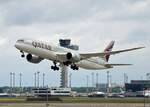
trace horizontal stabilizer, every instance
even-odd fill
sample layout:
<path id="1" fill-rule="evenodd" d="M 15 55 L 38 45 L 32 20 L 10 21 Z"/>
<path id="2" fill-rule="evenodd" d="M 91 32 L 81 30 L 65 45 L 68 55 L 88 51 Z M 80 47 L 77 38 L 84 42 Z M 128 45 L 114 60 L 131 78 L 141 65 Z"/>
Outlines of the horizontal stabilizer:
<path id="1" fill-rule="evenodd" d="M 134 64 L 105 64 L 106 67 L 110 67 L 117 66 L 129 66 Z"/>

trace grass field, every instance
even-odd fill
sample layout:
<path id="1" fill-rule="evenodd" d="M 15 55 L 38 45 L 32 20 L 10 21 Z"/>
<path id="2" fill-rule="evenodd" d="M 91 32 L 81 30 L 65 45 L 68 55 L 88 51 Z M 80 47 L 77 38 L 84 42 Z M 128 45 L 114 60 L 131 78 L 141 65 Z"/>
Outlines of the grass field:
<path id="1" fill-rule="evenodd" d="M 0 98 L 0 103 L 21 103 L 26 102 L 26 98 Z"/>
<path id="2" fill-rule="evenodd" d="M 49 102 L 53 102 L 56 103 L 54 102 L 61 103 L 144 103 L 144 98 L 59 98 L 57 99 L 49 99 Z M 0 103 L 41 103 L 46 101 L 44 100 L 34 98 L 26 99 L 28 98 L 0 98 Z M 145 98 L 145 101 L 146 103 L 150 103 L 150 98 Z"/>

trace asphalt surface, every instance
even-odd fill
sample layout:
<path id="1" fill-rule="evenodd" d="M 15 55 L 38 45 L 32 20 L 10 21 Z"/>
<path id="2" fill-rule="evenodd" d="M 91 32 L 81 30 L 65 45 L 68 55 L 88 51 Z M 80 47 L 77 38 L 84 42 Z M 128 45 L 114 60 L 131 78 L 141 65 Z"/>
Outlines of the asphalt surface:
<path id="1" fill-rule="evenodd" d="M 144 107 L 144 104 L 140 103 L 135 103 L 137 104 L 133 103 L 129 103 L 131 104 L 125 103 L 111 103 L 105 104 L 107 103 L 103 104 L 105 103 L 60 103 L 56 104 L 58 103 L 52 103 L 48 105 L 50 106 L 46 106 L 46 104 L 42 103 L 17 103 L 19 104 L 15 103 L 10 103 L 6 104 L 2 103 L 1 102 L 0 107 Z M 150 104 L 145 104 L 145 107 L 150 107 Z"/>

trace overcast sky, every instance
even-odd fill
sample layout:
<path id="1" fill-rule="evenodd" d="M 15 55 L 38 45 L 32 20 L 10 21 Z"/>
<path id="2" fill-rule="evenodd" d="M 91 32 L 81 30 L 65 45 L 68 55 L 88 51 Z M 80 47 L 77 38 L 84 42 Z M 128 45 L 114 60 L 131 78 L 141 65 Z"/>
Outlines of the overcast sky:
<path id="1" fill-rule="evenodd" d="M 51 42 L 57 44 L 60 38 L 71 38 L 73 44 L 78 44 L 80 47 L 80 51 L 85 52 L 101 52 L 105 47 L 111 40 L 115 40 L 114 50 L 143 46 L 147 47 L 145 49 L 124 53 L 110 57 L 110 63 L 129 63 L 134 64 L 133 66 L 117 67 L 110 69 L 112 76 L 112 82 L 116 82 L 119 83 L 123 82 L 123 74 L 127 73 L 129 77 L 129 80 L 133 79 L 137 79 L 146 78 L 146 73 L 150 72 L 149 68 L 150 66 L 150 54 L 149 56 L 150 50 L 150 0 L 0 0 L 0 68 L 0 86 L 8 86 L 10 78 L 9 77 L 10 72 L 15 72 L 16 76 L 16 81 L 18 81 L 20 71 L 23 75 L 23 85 L 28 86 L 34 85 L 34 73 L 40 70 L 40 74 L 42 77 L 42 73 L 46 73 L 46 83 L 50 86 L 60 86 L 60 71 L 53 72 L 50 68 L 53 62 L 45 60 L 37 65 L 29 63 L 24 59 L 20 57 L 20 53 L 14 46 L 17 39 L 22 38 L 29 38 L 41 40 Z M 99 82 L 106 82 L 106 70 L 101 70 L 97 71 L 80 69 L 79 71 L 74 71 L 69 69 L 69 73 L 72 73 L 72 86 L 86 86 L 86 75 L 90 75 L 90 82 L 91 80 L 91 72 L 99 73 Z M 19 82 L 16 82 L 16 85 L 19 85 Z M 91 81 L 89 84 L 91 85 Z"/>

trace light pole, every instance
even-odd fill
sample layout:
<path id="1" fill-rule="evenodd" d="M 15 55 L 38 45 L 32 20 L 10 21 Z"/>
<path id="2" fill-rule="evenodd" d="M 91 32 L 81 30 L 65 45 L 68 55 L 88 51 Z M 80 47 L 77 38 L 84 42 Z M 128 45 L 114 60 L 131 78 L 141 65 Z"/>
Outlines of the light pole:
<path id="1" fill-rule="evenodd" d="M 36 81 L 37 81 L 36 77 L 36 73 L 34 73 L 34 81 L 35 83 L 34 84 L 36 89 Z"/>
<path id="2" fill-rule="evenodd" d="M 20 78 L 20 95 L 21 97 L 22 89 L 22 73 L 19 74 Z"/>
<path id="3" fill-rule="evenodd" d="M 110 88 L 109 86 L 110 84 L 110 74 L 109 73 L 111 72 L 107 71 L 107 95 L 110 91 L 109 87 Z"/>
<path id="4" fill-rule="evenodd" d="M 15 92 L 15 73 L 12 73 L 13 77 L 13 92 Z"/>
<path id="5" fill-rule="evenodd" d="M 71 87 L 71 78 L 72 80 L 71 76 L 72 78 L 72 73 L 70 73 L 69 78 L 70 79 L 69 84 L 70 89 Z"/>
<path id="6" fill-rule="evenodd" d="M 96 73 L 96 87 L 98 92 L 98 83 L 99 85 L 98 81 L 99 75 L 100 74 Z"/>
<path id="7" fill-rule="evenodd" d="M 126 79 L 126 73 L 124 73 L 124 85 L 125 87 Z"/>
<path id="8" fill-rule="evenodd" d="M 12 81 L 13 83 L 12 78 L 13 74 L 14 73 L 10 72 L 10 93 L 12 97 Z"/>
<path id="9" fill-rule="evenodd" d="M 43 89 L 44 87 L 45 77 L 45 73 L 43 73 Z"/>
<path id="10" fill-rule="evenodd" d="M 89 80 L 89 76 L 88 75 L 86 76 L 87 82 L 87 90 L 86 90 L 88 94 L 88 86 Z"/>
<path id="11" fill-rule="evenodd" d="M 94 73 L 93 72 L 91 73 L 92 77 L 92 91 L 94 91 Z"/>
<path id="12" fill-rule="evenodd" d="M 39 89 L 39 74 L 40 72 L 38 70 L 37 75 L 38 77 L 37 86 Z"/>

